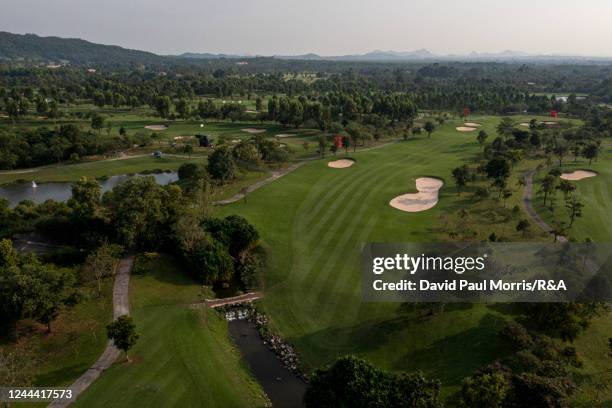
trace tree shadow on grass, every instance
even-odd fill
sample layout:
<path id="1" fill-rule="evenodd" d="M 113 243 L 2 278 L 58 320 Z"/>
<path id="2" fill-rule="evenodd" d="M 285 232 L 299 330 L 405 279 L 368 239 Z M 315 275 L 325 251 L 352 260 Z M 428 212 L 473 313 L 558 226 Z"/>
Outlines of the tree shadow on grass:
<path id="1" fill-rule="evenodd" d="M 158 258 L 146 262 L 148 263 L 146 272 L 135 276 L 149 276 L 160 282 L 180 286 L 190 286 L 196 284 L 200 284 L 189 272 L 178 259 L 170 255 L 163 254 Z"/>
<path id="2" fill-rule="evenodd" d="M 34 381 L 37 386 L 57 386 L 57 385 L 72 381 L 77 378 L 86 371 L 90 367 L 85 362 L 80 364 L 76 364 L 69 366 L 63 366 L 56 370 L 50 371 L 36 376 Z"/>
<path id="3" fill-rule="evenodd" d="M 401 348 L 392 351 L 390 365 L 385 368 L 397 371 L 422 371 L 427 375 L 441 380 L 444 385 L 459 385 L 462 379 L 483 366 L 506 356 L 510 351 L 498 338 L 498 332 L 505 323 L 505 319 L 488 312 L 478 322 L 477 326 L 436 341 L 426 348 L 415 349 L 410 344 L 406 344 L 406 349 L 412 349 L 408 352 Z M 384 339 L 398 336 L 410 329 L 423 330 L 422 322 L 431 330 L 433 325 L 428 324 L 428 318 L 412 313 L 405 313 L 404 315 L 383 321 L 368 321 L 358 325 L 349 327 L 334 327 L 318 331 L 297 339 L 289 339 L 297 348 L 300 353 L 305 352 L 305 361 L 317 361 L 321 366 L 333 363 L 336 358 L 348 354 L 361 355 L 374 353 L 382 348 L 391 346 Z M 472 305 L 447 305 L 465 309 Z M 446 313 L 452 313 L 447 308 Z"/>
<path id="4" fill-rule="evenodd" d="M 419 370 L 431 377 L 439 379 L 444 386 L 452 385 L 456 386 L 461 384 L 462 379 L 484 366 L 507 355 L 511 352 L 503 343 L 497 339 L 497 333 L 504 323 L 503 319 L 492 314 L 486 314 L 479 322 L 478 326 L 452 336 L 447 337 L 434 343 L 430 347 L 409 352 L 396 361 L 394 369 L 401 370 L 409 367 L 413 370 Z"/>

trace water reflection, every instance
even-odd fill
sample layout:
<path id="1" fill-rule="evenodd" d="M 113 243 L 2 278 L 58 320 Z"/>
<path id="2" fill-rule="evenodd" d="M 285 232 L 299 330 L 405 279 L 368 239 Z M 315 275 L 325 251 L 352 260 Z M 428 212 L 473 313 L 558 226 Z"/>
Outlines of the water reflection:
<path id="1" fill-rule="evenodd" d="M 28 182 L 18 183 L 4 186 L 0 186 L 0 198 L 4 198 L 8 200 L 12 208 L 20 202 L 24 200 L 31 200 L 37 203 L 41 203 L 49 199 L 60 201 L 67 201 L 71 196 L 71 191 L 72 183 L 68 182 L 35 183 L 33 180 Z M 117 175 L 104 180 L 98 181 L 101 186 L 102 192 L 109 191 L 115 186 L 127 180 L 132 177 L 144 175 Z M 158 184 L 165 185 L 178 180 L 178 176 L 175 171 L 170 173 L 149 174 L 155 179 Z"/>

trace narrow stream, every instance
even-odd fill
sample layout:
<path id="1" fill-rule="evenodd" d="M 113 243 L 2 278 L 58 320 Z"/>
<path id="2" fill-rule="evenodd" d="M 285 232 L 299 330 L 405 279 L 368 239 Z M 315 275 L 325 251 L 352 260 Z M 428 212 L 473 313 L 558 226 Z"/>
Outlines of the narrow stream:
<path id="1" fill-rule="evenodd" d="M 303 407 L 303 397 L 306 390 L 306 384 L 297 376 L 286 368 L 272 351 L 265 345 L 253 323 L 246 320 L 234 320 L 228 322 L 230 335 L 241 352 L 244 359 L 270 399 L 274 408 L 286 408 Z"/>

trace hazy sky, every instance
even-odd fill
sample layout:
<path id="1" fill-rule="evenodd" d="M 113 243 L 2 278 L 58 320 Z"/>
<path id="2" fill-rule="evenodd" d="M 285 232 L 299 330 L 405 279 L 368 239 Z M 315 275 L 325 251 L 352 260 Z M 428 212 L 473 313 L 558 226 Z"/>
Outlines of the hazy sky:
<path id="1" fill-rule="evenodd" d="M 331 0 L 135 0 L 0 0 L 0 31 L 83 38 L 91 41 L 168 54 L 187 52 L 215 52 L 268 55 L 315 52 L 324 55 L 361 53 L 377 49 L 404 51 L 426 48 L 435 53 L 497 52 L 509 49 L 538 53 L 553 53 L 612 56 L 612 1 L 606 0 Z"/>

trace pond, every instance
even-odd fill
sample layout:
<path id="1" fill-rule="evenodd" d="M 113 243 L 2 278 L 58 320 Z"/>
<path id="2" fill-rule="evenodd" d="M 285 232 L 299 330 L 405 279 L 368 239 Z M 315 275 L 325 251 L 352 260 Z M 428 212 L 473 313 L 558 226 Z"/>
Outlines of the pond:
<path id="1" fill-rule="evenodd" d="M 24 200 L 31 200 L 37 203 L 41 203 L 49 199 L 60 201 L 67 201 L 71 196 L 72 182 L 57 182 L 41 183 L 34 187 L 32 181 L 1 186 L 0 187 L 0 197 L 8 200 L 11 207 L 15 206 L 20 202 Z M 110 177 L 105 180 L 98 180 L 103 192 L 109 191 L 115 186 L 133 177 L 144 176 L 139 174 L 137 175 L 119 175 Z M 148 176 L 153 176 L 158 184 L 165 185 L 178 180 L 178 176 L 176 172 L 169 173 L 149 174 Z"/>
<path id="2" fill-rule="evenodd" d="M 246 320 L 233 320 L 228 323 L 230 334 L 252 372 L 270 399 L 274 408 L 290 408 L 303 406 L 303 397 L 306 390 L 306 383 L 285 367 L 273 352 L 265 345 L 254 324 Z"/>

